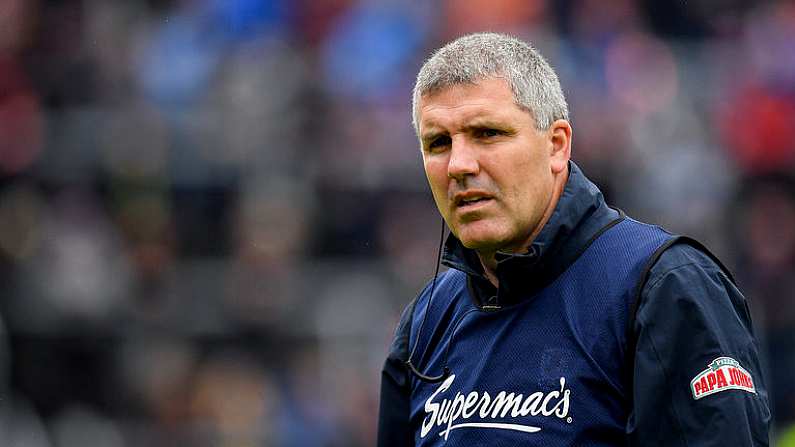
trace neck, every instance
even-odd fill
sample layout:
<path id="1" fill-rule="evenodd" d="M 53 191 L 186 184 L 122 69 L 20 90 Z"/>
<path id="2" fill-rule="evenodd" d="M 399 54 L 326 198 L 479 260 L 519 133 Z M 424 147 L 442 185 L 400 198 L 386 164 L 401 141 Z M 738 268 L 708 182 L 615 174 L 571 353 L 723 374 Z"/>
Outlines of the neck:
<path id="1" fill-rule="evenodd" d="M 553 192 L 541 219 L 529 236 L 520 244 L 513 248 L 498 250 L 480 251 L 476 252 L 484 269 L 484 273 L 487 278 L 495 287 L 499 287 L 499 282 L 496 273 L 497 264 L 495 256 L 498 251 L 513 253 L 518 253 L 525 252 L 527 248 L 535 239 L 549 220 L 562 194 L 568 179 L 568 170 L 564 170 L 555 180 L 553 188 Z"/>

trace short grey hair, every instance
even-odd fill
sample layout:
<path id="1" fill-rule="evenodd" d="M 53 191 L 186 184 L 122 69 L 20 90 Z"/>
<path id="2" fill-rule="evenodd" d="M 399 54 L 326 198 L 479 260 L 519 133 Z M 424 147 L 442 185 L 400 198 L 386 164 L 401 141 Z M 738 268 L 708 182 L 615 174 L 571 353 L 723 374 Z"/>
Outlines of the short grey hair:
<path id="1" fill-rule="evenodd" d="M 439 49 L 427 60 L 419 71 L 413 92 L 412 115 L 414 128 L 419 136 L 419 100 L 424 95 L 434 93 L 450 86 L 462 84 L 473 84 L 480 80 L 500 77 L 506 79 L 510 86 L 517 104 L 532 114 L 538 130 L 547 130 L 556 119 L 569 119 L 568 106 L 555 71 L 533 46 L 521 40 L 507 35 L 495 33 L 475 33 L 458 38 Z"/>

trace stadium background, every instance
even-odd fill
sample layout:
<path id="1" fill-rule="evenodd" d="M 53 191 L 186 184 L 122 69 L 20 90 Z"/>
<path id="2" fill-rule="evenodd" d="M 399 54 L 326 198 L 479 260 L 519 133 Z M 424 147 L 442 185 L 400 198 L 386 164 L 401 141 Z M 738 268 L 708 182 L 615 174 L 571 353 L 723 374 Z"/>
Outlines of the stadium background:
<path id="1" fill-rule="evenodd" d="M 4 446 L 373 446 L 379 372 L 399 311 L 433 273 L 439 222 L 428 192 L 408 114 L 413 76 L 429 51 L 455 36 L 475 30 L 501 30 L 532 40 L 558 69 L 571 106 L 575 132 L 573 156 L 615 204 L 636 217 L 700 238 L 730 265 L 751 302 L 774 399 L 777 437 L 795 421 L 795 4 L 787 1 L 730 1 L 470 0 L 400 1 L 308 0 L 135 0 L 0 0 L 0 444 Z"/>

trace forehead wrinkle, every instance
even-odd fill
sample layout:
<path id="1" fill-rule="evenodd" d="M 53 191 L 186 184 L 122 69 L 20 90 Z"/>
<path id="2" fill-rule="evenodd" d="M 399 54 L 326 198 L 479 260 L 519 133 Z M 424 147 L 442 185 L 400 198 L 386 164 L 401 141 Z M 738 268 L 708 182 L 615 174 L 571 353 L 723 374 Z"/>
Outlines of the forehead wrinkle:
<path id="1" fill-rule="evenodd" d="M 454 85 L 429 94 L 422 95 L 418 108 L 419 116 L 419 132 L 421 136 L 429 130 L 440 129 L 450 133 L 455 133 L 477 118 L 508 123 L 516 119 L 513 112 L 527 113 L 522 107 L 518 105 L 509 85 L 503 79 L 487 79 L 474 84 Z"/>

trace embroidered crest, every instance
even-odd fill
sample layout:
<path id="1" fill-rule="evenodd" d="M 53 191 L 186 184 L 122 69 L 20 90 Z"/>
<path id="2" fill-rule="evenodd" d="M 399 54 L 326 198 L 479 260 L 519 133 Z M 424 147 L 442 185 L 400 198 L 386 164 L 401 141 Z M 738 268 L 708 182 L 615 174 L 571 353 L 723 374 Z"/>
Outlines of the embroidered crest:
<path id="1" fill-rule="evenodd" d="M 727 390 L 736 389 L 756 394 L 754 382 L 749 372 L 742 367 L 737 361 L 729 357 L 718 357 L 710 363 L 706 369 L 700 373 L 691 381 L 690 386 L 694 399 L 697 400 L 703 397 Z"/>

